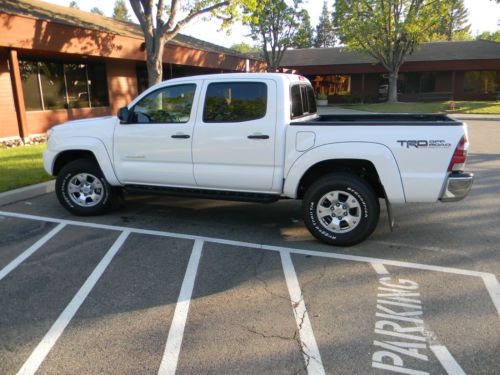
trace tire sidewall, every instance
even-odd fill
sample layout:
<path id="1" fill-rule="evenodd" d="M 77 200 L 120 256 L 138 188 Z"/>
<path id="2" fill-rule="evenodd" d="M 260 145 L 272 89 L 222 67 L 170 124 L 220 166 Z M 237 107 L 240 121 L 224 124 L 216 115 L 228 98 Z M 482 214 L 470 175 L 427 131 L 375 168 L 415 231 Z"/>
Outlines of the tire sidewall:
<path id="1" fill-rule="evenodd" d="M 76 160 L 63 168 L 59 174 L 56 181 L 56 194 L 61 204 L 69 211 L 74 214 L 83 216 L 88 215 L 96 215 L 105 211 L 109 204 L 110 196 L 110 187 L 99 168 L 95 166 L 92 162 L 85 160 Z M 103 198 L 97 205 L 90 207 L 83 207 L 76 204 L 70 198 L 68 191 L 68 187 L 69 183 L 74 176 L 81 173 L 86 173 L 91 174 L 100 180 L 103 187 Z"/>
<path id="2" fill-rule="evenodd" d="M 379 205 L 375 194 L 371 188 L 356 178 L 339 175 L 321 179 L 310 187 L 304 198 L 304 218 L 306 225 L 313 235 L 324 242 L 334 245 L 343 246 L 348 246 L 353 245 L 362 241 L 372 233 L 378 223 L 379 213 Z M 345 233 L 337 233 L 327 230 L 321 223 L 317 215 L 317 207 L 321 198 L 326 194 L 334 190 L 343 191 L 352 195 L 357 199 L 361 210 L 361 219 L 357 226 L 352 230 Z"/>

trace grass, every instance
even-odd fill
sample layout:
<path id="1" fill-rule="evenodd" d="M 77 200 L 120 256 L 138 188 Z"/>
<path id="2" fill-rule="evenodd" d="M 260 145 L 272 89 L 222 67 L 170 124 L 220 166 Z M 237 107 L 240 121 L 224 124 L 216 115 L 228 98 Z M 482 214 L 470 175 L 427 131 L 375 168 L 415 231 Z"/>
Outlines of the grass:
<path id="1" fill-rule="evenodd" d="M 45 181 L 52 179 L 43 169 L 42 154 L 46 147 L 45 143 L 36 145 L 16 147 L 12 148 L 0 148 L 0 192 Z"/>
<path id="2" fill-rule="evenodd" d="M 500 114 L 500 101 L 455 101 L 455 109 L 451 110 L 451 101 L 445 101 L 443 102 L 428 102 L 424 103 L 420 102 L 410 103 L 397 103 L 389 104 L 385 103 L 369 104 L 353 104 L 339 105 L 342 107 L 350 109 L 372 112 L 401 113 L 452 113 L 475 114 Z"/>

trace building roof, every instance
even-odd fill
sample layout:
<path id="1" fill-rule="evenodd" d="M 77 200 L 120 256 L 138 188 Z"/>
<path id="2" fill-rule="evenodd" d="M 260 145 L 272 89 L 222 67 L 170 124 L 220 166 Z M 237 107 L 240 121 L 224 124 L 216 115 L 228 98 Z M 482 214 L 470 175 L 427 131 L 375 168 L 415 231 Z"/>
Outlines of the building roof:
<path id="1" fill-rule="evenodd" d="M 414 53 L 406 58 L 406 62 L 446 61 L 455 60 L 469 60 L 500 59 L 500 43 L 483 40 L 476 41 L 463 41 L 441 42 L 423 43 L 418 46 Z M 378 62 L 366 53 L 348 51 L 344 48 L 339 47 L 335 48 L 318 48 L 287 50 L 284 55 L 280 65 L 284 67 L 317 66 L 323 65 L 364 64 L 374 64 Z"/>
<path id="2" fill-rule="evenodd" d="M 77 9 L 53 4 L 37 0 L 2 0 L 0 3 L 0 13 L 4 13 L 58 23 L 67 25 L 77 27 L 137 38 L 143 38 L 143 34 L 139 25 L 131 22 L 122 21 Z M 178 34 L 170 43 L 174 45 L 206 51 L 235 56 L 242 58 L 248 58 L 248 56 L 227 48 L 182 34 Z"/>

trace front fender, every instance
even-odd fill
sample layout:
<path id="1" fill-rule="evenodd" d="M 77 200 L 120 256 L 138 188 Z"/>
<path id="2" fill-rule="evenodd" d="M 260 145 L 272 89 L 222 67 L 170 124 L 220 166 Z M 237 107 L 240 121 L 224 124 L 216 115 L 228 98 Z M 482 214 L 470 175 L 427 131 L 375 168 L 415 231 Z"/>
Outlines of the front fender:
<path id="1" fill-rule="evenodd" d="M 375 167 L 390 203 L 405 203 L 405 195 L 398 165 L 390 149 L 383 144 L 367 142 L 343 142 L 341 143 L 335 143 L 319 146 L 304 153 L 292 164 L 286 175 L 284 187 L 284 195 L 292 198 L 296 198 L 300 181 L 304 174 L 313 166 L 323 161 L 339 159 L 354 159 L 370 161 Z"/>
<path id="2" fill-rule="evenodd" d="M 115 186 L 120 185 L 120 183 L 115 173 L 110 155 L 104 143 L 100 139 L 91 137 L 57 137 L 57 139 L 50 139 L 46 150 L 44 154 L 44 167 L 47 172 L 52 175 L 53 173 L 55 162 L 60 154 L 66 151 L 89 151 L 93 153 L 108 183 Z"/>

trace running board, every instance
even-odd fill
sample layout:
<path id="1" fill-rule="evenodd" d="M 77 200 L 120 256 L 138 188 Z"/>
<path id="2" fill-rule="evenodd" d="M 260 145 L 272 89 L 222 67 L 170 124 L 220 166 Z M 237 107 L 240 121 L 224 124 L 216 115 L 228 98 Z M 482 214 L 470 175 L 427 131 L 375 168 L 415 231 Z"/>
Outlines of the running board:
<path id="1" fill-rule="evenodd" d="M 144 185 L 125 185 L 124 187 L 127 191 L 136 193 L 161 194 L 173 196 L 177 196 L 199 198 L 221 200 L 266 203 L 271 203 L 280 199 L 280 195 L 260 193 L 242 192 L 227 191 L 211 190 L 191 188 L 168 187 Z"/>

